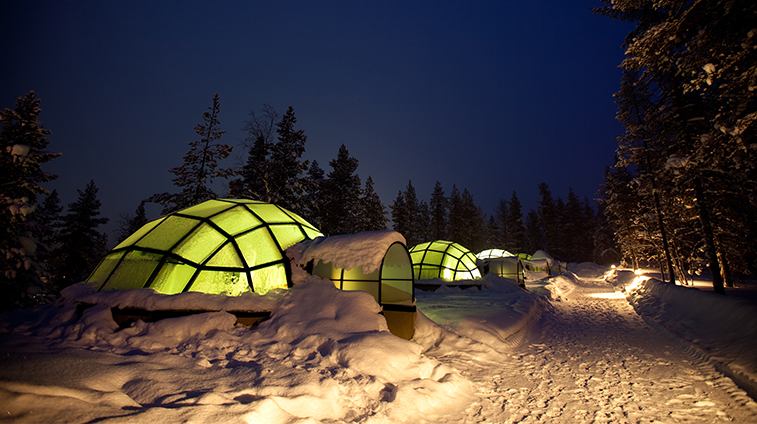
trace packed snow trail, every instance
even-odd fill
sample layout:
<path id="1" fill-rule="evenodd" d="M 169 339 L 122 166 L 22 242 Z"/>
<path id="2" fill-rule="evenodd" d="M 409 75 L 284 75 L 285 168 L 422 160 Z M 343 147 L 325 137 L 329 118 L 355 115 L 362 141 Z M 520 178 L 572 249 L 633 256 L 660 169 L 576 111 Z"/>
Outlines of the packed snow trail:
<path id="1" fill-rule="evenodd" d="M 445 358 L 477 384 L 480 400 L 469 408 L 467 422 L 518 423 L 709 423 L 726 422 L 757 423 L 757 405 L 729 379 L 689 355 L 673 340 L 667 338 L 645 323 L 622 296 L 613 293 L 612 287 L 603 282 L 573 281 L 558 276 L 556 283 L 562 290 L 559 300 L 546 305 L 540 316 L 520 333 L 510 338 L 501 364 L 474 364 L 470 360 Z"/>

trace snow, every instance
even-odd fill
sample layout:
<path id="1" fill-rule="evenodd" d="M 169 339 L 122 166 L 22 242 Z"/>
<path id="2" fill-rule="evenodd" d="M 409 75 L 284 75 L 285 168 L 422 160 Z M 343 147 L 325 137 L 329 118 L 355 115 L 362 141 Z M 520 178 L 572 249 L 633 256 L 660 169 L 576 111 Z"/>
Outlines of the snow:
<path id="1" fill-rule="evenodd" d="M 0 367 L 0 420 L 12 422 L 82 422 L 405 423 L 541 422 L 560 423 L 620 422 L 757 422 L 757 406 L 743 389 L 757 381 L 757 311 L 754 304 L 738 296 L 718 296 L 703 290 L 666 285 L 652 278 L 593 264 L 569 264 L 569 270 L 553 277 L 529 272 L 524 291 L 515 281 L 490 275 L 470 283 L 481 287 L 442 287 L 433 292 L 416 291 L 418 311 L 415 336 L 409 341 L 392 336 L 374 298 L 368 293 L 337 290 L 330 281 L 311 276 L 295 266 L 293 289 L 235 298 L 195 293 L 167 296 L 146 289 L 98 293 L 84 284 L 71 286 L 57 304 L 0 314 L 0 353 L 5 358 Z M 320 240 L 293 254 L 299 258 L 325 258 L 346 267 L 371 267 L 370 255 L 383 254 L 396 236 L 387 232 L 364 238 L 346 237 L 330 242 Z M 122 330 L 113 320 L 109 308 L 125 305 L 151 310 L 168 309 L 202 310 L 207 312 L 148 323 L 139 321 Z M 236 325 L 232 310 L 271 310 L 271 318 L 252 328 Z M 83 310 L 75 301 L 94 305 Z M 338 250 L 353 247 L 348 256 Z"/>
<path id="2" fill-rule="evenodd" d="M 348 270 L 360 267 L 364 274 L 370 274 L 379 268 L 389 247 L 396 242 L 406 243 L 404 236 L 394 230 L 362 232 L 358 234 L 342 235 L 327 237 L 318 237 L 313 240 L 305 240 L 287 249 L 287 254 L 295 265 L 303 266 L 312 260 L 320 260 L 326 263 L 331 262 L 334 267 Z"/>

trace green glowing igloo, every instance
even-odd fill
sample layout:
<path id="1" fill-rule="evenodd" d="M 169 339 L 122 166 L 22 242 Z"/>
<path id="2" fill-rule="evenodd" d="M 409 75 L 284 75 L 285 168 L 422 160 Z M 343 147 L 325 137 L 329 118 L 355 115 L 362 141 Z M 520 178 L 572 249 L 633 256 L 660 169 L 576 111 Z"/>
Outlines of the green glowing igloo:
<path id="1" fill-rule="evenodd" d="M 441 278 L 448 281 L 476 279 L 482 277 L 476 265 L 476 256 L 466 248 L 454 242 L 441 240 L 423 243 L 413 246 L 409 251 L 413 265 L 414 278 L 419 279 L 428 279 Z"/>
<path id="2" fill-rule="evenodd" d="M 98 285 L 100 290 L 150 288 L 167 295 L 190 291 L 216 294 L 225 293 L 234 296 L 250 290 L 263 294 L 274 288 L 286 288 L 291 286 L 291 274 L 284 251 L 289 247 L 303 240 L 323 236 L 316 228 L 297 215 L 274 204 L 244 199 L 214 199 L 170 214 L 146 224 L 108 253 L 86 282 Z"/>

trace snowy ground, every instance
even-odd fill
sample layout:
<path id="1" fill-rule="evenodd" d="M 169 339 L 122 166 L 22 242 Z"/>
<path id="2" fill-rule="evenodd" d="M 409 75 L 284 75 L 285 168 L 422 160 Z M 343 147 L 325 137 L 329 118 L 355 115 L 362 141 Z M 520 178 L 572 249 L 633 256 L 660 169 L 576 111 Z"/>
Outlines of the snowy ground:
<path id="1" fill-rule="evenodd" d="M 558 277 L 528 280 L 529 293 L 507 279 L 485 277 L 481 289 L 447 288 L 417 294 L 419 311 L 415 338 L 410 342 L 391 336 L 370 294 L 338 291 L 328 281 L 300 276 L 294 289 L 263 298 L 247 297 L 245 303 L 272 308 L 273 317 L 252 330 L 236 326 L 224 299 L 208 295 L 173 298 L 168 303 L 200 302 L 222 311 L 146 324 L 118 331 L 107 306 L 88 308 L 80 318 L 73 303 L 62 303 L 33 312 L 25 311 L 0 316 L 0 422 L 136 422 L 395 423 L 548 422 L 552 423 L 615 422 L 622 423 L 757 422 L 757 405 L 733 380 L 750 391 L 757 379 L 757 306 L 733 296 L 722 297 L 688 288 L 664 286 L 652 279 L 620 292 L 634 283 L 633 278 L 606 278 L 605 269 L 583 264 Z"/>

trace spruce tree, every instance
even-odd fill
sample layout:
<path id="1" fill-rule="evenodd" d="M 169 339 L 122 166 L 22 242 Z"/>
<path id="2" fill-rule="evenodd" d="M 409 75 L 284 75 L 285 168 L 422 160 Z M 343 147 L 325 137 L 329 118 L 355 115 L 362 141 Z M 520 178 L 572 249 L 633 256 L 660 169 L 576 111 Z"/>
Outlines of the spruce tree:
<path id="1" fill-rule="evenodd" d="M 34 223 L 34 237 L 38 244 L 37 251 L 37 259 L 44 264 L 47 275 L 42 280 L 49 280 L 49 273 L 53 272 L 51 265 L 52 252 L 56 251 L 59 240 L 59 236 L 62 226 L 62 216 L 63 208 L 60 204 L 60 199 L 57 190 L 54 190 L 47 195 L 39 207 L 35 209 L 32 219 Z"/>
<path id="2" fill-rule="evenodd" d="M 130 236 L 148 222 L 145 209 L 145 201 L 141 201 L 133 215 L 127 214 L 121 216 L 119 226 L 116 233 L 116 242 L 119 243 Z"/>
<path id="3" fill-rule="evenodd" d="M 162 213 L 167 214 L 218 197 L 209 185 L 213 182 L 213 178 L 227 178 L 233 175 L 234 171 L 230 169 L 218 169 L 218 161 L 228 157 L 233 149 L 231 146 L 218 143 L 225 131 L 220 129 L 220 122 L 218 116 L 220 112 L 219 95 L 215 93 L 209 111 L 203 112 L 203 122 L 195 127 L 195 131 L 201 139 L 189 142 L 190 150 L 184 155 L 184 163 L 179 167 L 168 170 L 177 176 L 172 180 L 174 185 L 182 189 L 179 193 L 170 194 L 168 193 L 156 194 L 150 200 L 163 205 Z"/>
<path id="4" fill-rule="evenodd" d="M 408 241 L 407 240 L 407 236 L 411 231 L 411 220 L 405 204 L 405 194 L 400 190 L 392 205 L 390 206 L 392 219 L 392 226 L 393 230 L 403 235 L 406 239 L 408 248 L 415 245 Z"/>
<path id="5" fill-rule="evenodd" d="M 63 224 L 60 235 L 60 245 L 54 256 L 56 274 L 53 278 L 54 287 L 56 292 L 70 285 L 85 280 L 94 268 L 106 253 L 107 235 L 98 232 L 96 228 L 109 222 L 108 218 L 100 217 L 100 210 L 101 203 L 97 197 L 98 189 L 93 180 L 88 183 L 84 191 L 78 190 L 79 196 L 76 201 L 68 205 L 68 212 L 63 218 Z"/>
<path id="6" fill-rule="evenodd" d="M 373 231 L 386 229 L 387 221 L 385 207 L 373 187 L 373 180 L 369 175 L 365 183 L 365 188 L 360 198 L 361 212 L 358 217 L 359 223 L 358 231 Z"/>
<path id="7" fill-rule="evenodd" d="M 465 237 L 465 227 L 466 223 L 465 214 L 460 193 L 455 184 L 453 184 L 449 197 L 448 210 L 448 232 L 447 230 L 448 241 L 452 241 L 460 243 Z"/>
<path id="8" fill-rule="evenodd" d="M 429 226 L 431 231 L 430 238 L 434 240 L 446 240 L 448 223 L 447 216 L 447 206 L 448 202 L 441 184 L 439 181 L 436 181 L 431 197 L 429 205 L 430 213 L 430 224 Z"/>
<path id="9" fill-rule="evenodd" d="M 323 193 L 324 203 L 322 214 L 321 231 L 325 234 L 330 236 L 344 234 L 352 234 L 359 228 L 358 217 L 360 210 L 360 198 L 361 186 L 360 177 L 355 173 L 358 166 L 358 159 L 350 157 L 346 146 L 342 144 L 339 149 L 337 157 L 329 163 L 332 169 L 325 180 Z"/>
<path id="10" fill-rule="evenodd" d="M 491 227 L 493 242 L 496 247 L 508 250 L 508 247 L 511 243 L 509 239 L 510 233 L 508 230 L 509 216 L 509 205 L 507 201 L 500 199 L 494 211 L 493 220 L 490 227 Z"/>
<path id="11" fill-rule="evenodd" d="M 303 130 L 295 130 L 294 126 L 297 120 L 291 105 L 277 125 L 278 142 L 271 148 L 271 159 L 275 172 L 271 173 L 271 182 L 273 189 L 270 201 L 295 212 L 302 212 L 303 208 L 300 201 L 306 190 L 306 183 L 303 175 L 308 171 L 309 161 L 302 161 L 301 158 L 305 151 L 305 146 L 307 138 Z M 355 168 L 357 168 L 357 162 L 355 158 Z"/>
<path id="12" fill-rule="evenodd" d="M 544 237 L 542 249 L 553 255 L 557 254 L 556 249 L 559 249 L 559 218 L 554 199 L 547 183 L 541 183 L 538 185 L 541 198 L 538 202 L 538 222 Z"/>
<path id="13" fill-rule="evenodd" d="M 53 180 L 58 177 L 42 170 L 42 165 L 58 157 L 59 153 L 50 153 L 45 151 L 48 144 L 47 136 L 52 133 L 40 125 L 39 116 L 41 112 L 40 101 L 33 91 L 17 99 L 15 109 L 5 109 L 0 112 L 0 121 L 2 125 L 0 132 L 0 204 L 0 276 L 0 309 L 32 305 L 35 301 L 35 296 L 42 292 L 44 271 L 37 259 L 37 244 L 34 239 L 34 225 L 30 218 L 37 203 L 37 196 L 48 192 L 40 185 Z"/>
<path id="14" fill-rule="evenodd" d="M 238 173 L 241 177 L 230 182 L 229 195 L 236 198 L 246 198 L 268 202 L 272 202 L 272 197 L 275 190 L 271 181 L 271 174 L 276 171 L 270 157 L 274 144 L 274 135 L 277 124 L 281 117 L 272 106 L 266 104 L 260 112 L 251 111 L 243 129 L 247 134 L 243 143 L 249 152 L 246 163 Z"/>
<path id="15" fill-rule="evenodd" d="M 507 239 L 509 244 L 505 245 L 505 249 L 514 254 L 527 252 L 527 242 L 526 231 L 523 220 L 522 207 L 515 191 L 514 191 L 508 205 L 508 209 L 507 224 L 506 228 L 507 232 Z"/>

